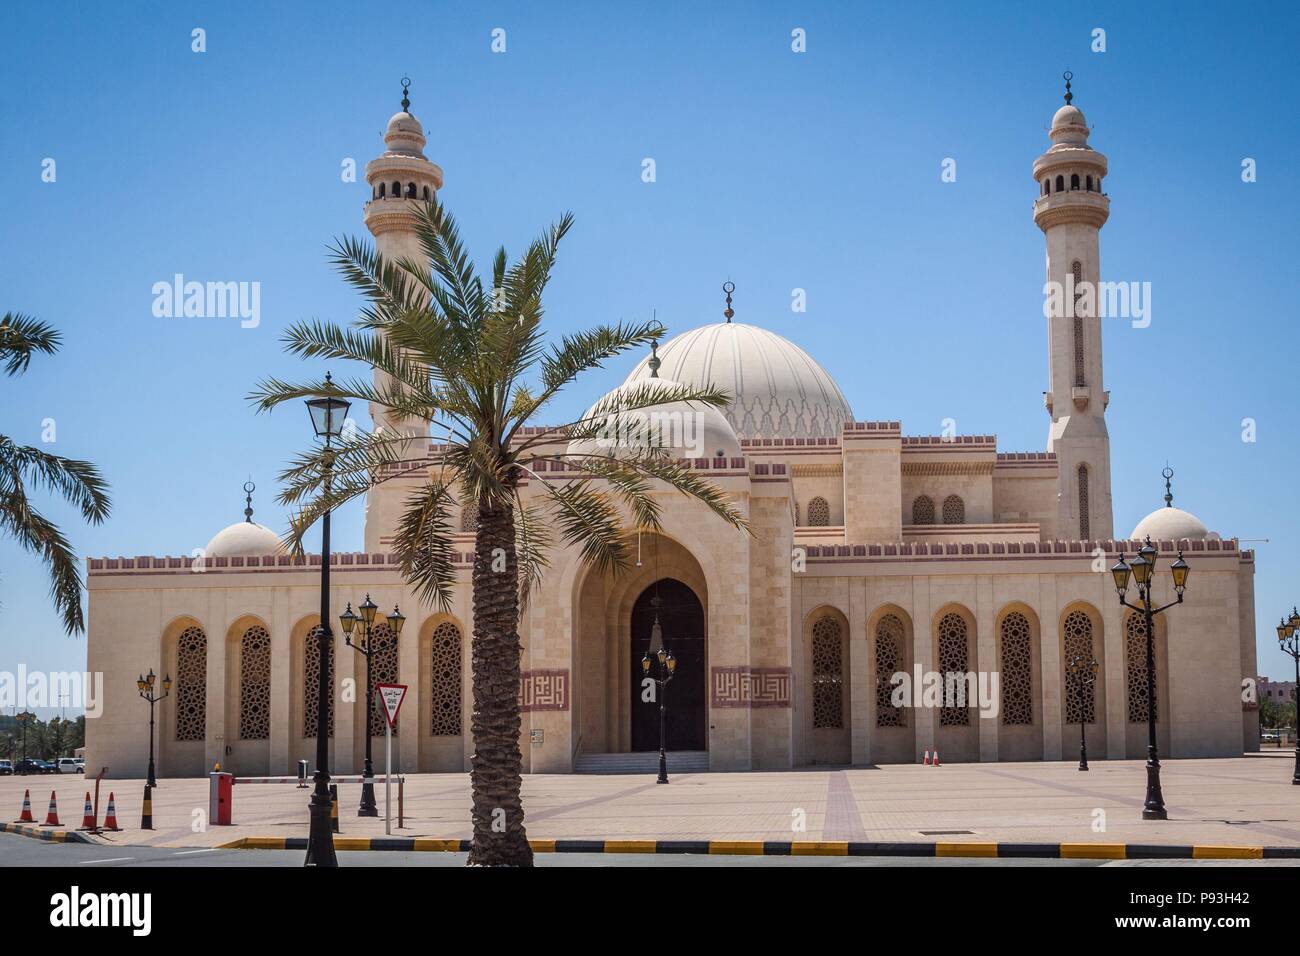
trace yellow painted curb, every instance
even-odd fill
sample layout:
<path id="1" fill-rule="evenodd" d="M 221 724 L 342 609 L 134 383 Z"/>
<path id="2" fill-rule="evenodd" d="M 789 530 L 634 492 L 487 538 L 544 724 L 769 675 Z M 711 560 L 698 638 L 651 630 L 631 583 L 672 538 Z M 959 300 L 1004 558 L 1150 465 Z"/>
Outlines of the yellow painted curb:
<path id="1" fill-rule="evenodd" d="M 1263 859 L 1263 847 L 1206 846 L 1193 846 L 1193 859 Z"/>
<path id="2" fill-rule="evenodd" d="M 555 852 L 557 840 L 553 839 L 529 839 L 529 844 L 534 852 L 549 853 Z M 459 841 L 449 841 L 457 844 L 453 849 L 459 849 Z"/>
<path id="3" fill-rule="evenodd" d="M 454 839 L 416 838 L 414 842 L 414 849 L 418 851 L 458 852 L 460 848 L 460 840 Z"/>
<path id="4" fill-rule="evenodd" d="M 795 842 L 791 844 L 790 855 L 831 856 L 848 856 L 848 843 L 844 841 L 808 841 L 806 842 Z"/>
<path id="5" fill-rule="evenodd" d="M 372 849 L 372 838 L 342 837 L 336 835 L 333 840 L 333 844 L 336 851 L 352 851 L 356 850 L 367 851 Z"/>
<path id="6" fill-rule="evenodd" d="M 710 841 L 708 845 L 708 852 L 712 855 L 764 855 L 764 843 L 760 841 Z"/>
<path id="7" fill-rule="evenodd" d="M 1061 843 L 1059 855 L 1061 859 L 1127 859 L 1126 844 L 1082 843 Z"/>
<path id="8" fill-rule="evenodd" d="M 604 852 L 611 853 L 656 853 L 656 840 L 606 840 L 604 844 Z"/>
<path id="9" fill-rule="evenodd" d="M 991 857 L 996 858 L 998 854 L 998 843 L 952 843 L 936 842 L 935 847 L 935 855 L 942 857 Z"/>

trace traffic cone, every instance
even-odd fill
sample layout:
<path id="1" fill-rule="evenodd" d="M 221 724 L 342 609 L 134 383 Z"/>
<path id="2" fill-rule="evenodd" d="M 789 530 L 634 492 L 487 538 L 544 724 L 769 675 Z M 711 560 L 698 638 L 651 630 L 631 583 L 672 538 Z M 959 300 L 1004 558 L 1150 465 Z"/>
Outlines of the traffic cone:
<path id="1" fill-rule="evenodd" d="M 52 791 L 49 803 L 46 821 L 41 825 L 46 826 L 54 826 L 59 827 L 63 826 L 59 820 L 57 814 L 56 795 L 55 791 Z"/>
<path id="2" fill-rule="evenodd" d="M 89 792 L 87 791 L 85 795 L 85 799 L 82 825 L 77 829 L 81 831 L 94 831 L 96 828 L 96 823 L 95 816 Z"/>
<path id="3" fill-rule="evenodd" d="M 930 752 L 927 748 L 924 753 L 924 765 L 930 765 L 931 761 L 930 756 Z"/>
<path id="4" fill-rule="evenodd" d="M 939 753 L 936 748 L 934 755 L 933 766 L 937 767 L 940 766 Z"/>
<path id="5" fill-rule="evenodd" d="M 104 826 L 103 829 L 109 831 L 119 831 L 122 829 L 117 822 L 115 810 L 115 802 L 114 793 L 110 791 Z"/>
<path id="6" fill-rule="evenodd" d="M 144 790 L 144 796 L 142 808 L 141 827 L 142 830 L 153 830 L 152 817 L 151 788 L 146 784 Z"/>
<path id="7" fill-rule="evenodd" d="M 339 808 L 337 785 L 330 785 L 331 809 L 331 824 L 333 833 L 340 833 Z"/>
<path id="8" fill-rule="evenodd" d="M 22 803 L 20 816 L 16 822 L 33 823 L 35 822 L 31 809 L 30 800 L 30 793 L 29 789 L 25 789 L 24 797 Z"/>

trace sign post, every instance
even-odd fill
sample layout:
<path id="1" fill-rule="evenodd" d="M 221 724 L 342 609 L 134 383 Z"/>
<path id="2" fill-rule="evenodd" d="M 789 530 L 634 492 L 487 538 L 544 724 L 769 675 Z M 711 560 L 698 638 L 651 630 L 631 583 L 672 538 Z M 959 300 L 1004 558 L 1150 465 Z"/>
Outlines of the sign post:
<path id="1" fill-rule="evenodd" d="M 385 791 L 385 827 L 387 835 L 391 835 L 391 792 L 392 768 L 392 732 L 396 724 L 398 713 L 407 689 L 407 685 L 397 684 L 376 684 L 376 689 L 380 694 L 384 707 L 387 720 L 386 729 L 386 768 Z"/>

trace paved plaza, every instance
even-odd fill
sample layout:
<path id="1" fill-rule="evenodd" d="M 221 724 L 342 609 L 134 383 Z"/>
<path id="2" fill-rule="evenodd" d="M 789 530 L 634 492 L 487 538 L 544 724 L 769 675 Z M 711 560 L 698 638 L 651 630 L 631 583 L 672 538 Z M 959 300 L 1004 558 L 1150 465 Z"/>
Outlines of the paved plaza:
<path id="1" fill-rule="evenodd" d="M 1096 761 L 1085 774 L 1069 762 L 881 766 L 780 772 L 679 774 L 666 786 L 656 785 L 654 775 L 525 775 L 523 793 L 528 835 L 536 839 L 1070 843 L 1108 843 L 1247 846 L 1300 846 L 1300 787 L 1291 786 L 1292 756 L 1282 751 L 1237 758 L 1167 761 L 1162 768 L 1169 821 L 1140 820 L 1146 773 L 1142 761 Z M 207 826 L 208 784 L 207 779 L 163 779 L 153 795 L 153 831 L 139 830 L 143 780 L 105 780 L 100 788 L 101 823 L 110 788 L 115 793 L 120 832 L 103 835 L 106 844 L 209 848 L 249 837 L 306 837 L 308 792 L 291 784 L 234 786 L 233 826 Z M 442 839 L 468 839 L 470 799 L 468 774 L 419 774 L 406 777 L 404 827 L 393 836 Z M 94 781 L 62 776 L 0 778 L 0 819 L 16 820 L 24 788 L 30 787 L 37 822 L 44 819 L 50 788 L 58 790 L 60 819 L 69 831 L 81 823 L 83 796 Z M 340 785 L 341 836 L 382 837 L 385 821 L 356 817 L 359 784 Z M 383 786 L 376 787 L 382 813 Z"/>

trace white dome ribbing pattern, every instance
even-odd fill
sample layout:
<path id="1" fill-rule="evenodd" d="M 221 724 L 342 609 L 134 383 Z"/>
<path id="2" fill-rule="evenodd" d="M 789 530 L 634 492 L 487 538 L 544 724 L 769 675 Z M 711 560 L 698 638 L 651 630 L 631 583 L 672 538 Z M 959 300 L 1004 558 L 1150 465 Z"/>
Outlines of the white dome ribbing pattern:
<path id="1" fill-rule="evenodd" d="M 722 411 L 740 438 L 809 437 L 838 437 L 845 423 L 853 420 L 853 411 L 830 375 L 800 347 L 773 332 L 750 325 L 727 322 L 704 326 L 676 336 L 659 349 L 662 378 L 697 387 L 715 386 L 730 394 L 733 403 Z M 648 357 L 631 372 L 625 384 L 649 377 Z"/>

